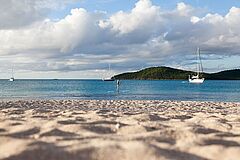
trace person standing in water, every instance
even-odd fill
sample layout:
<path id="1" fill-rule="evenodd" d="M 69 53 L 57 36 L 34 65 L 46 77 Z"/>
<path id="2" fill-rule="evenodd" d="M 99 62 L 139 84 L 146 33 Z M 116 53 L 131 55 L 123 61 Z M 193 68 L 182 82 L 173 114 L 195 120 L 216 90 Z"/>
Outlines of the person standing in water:
<path id="1" fill-rule="evenodd" d="M 117 88 L 117 92 L 119 93 L 120 80 L 117 80 L 116 82 Z"/>

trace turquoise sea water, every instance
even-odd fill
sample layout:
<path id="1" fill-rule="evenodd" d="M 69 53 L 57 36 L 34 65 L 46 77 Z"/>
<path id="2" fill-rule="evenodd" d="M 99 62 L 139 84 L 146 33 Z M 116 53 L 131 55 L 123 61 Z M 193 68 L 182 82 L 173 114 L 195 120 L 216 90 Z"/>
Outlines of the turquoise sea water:
<path id="1" fill-rule="evenodd" d="M 207 81 L 203 84 L 190 84 L 186 81 L 171 80 L 153 81 L 127 80 L 122 80 L 118 91 L 116 87 L 116 82 L 106 82 L 99 80 L 17 80 L 13 82 L 10 82 L 6 80 L 0 80 L 0 97 L 2 100 L 7 99 L 109 99 L 122 99 L 126 100 L 130 99 L 139 100 L 173 100 L 196 101 L 219 101 L 240 102 L 240 81 Z"/>

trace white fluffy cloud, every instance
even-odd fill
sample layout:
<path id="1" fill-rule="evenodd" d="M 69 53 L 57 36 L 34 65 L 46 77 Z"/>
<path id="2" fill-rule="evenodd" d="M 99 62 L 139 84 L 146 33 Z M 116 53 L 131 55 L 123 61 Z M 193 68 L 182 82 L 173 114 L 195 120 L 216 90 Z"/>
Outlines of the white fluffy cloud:
<path id="1" fill-rule="evenodd" d="M 161 23 L 160 8 L 152 5 L 151 1 L 147 0 L 139 0 L 141 1 L 137 2 L 135 6 L 130 13 L 126 13 L 122 11 L 120 11 L 117 13 L 111 16 L 108 20 L 102 21 L 100 21 L 99 26 L 102 28 L 110 28 L 111 30 L 120 34 L 128 34 L 132 32 L 141 31 L 149 32 L 147 33 L 150 34 L 149 31 L 154 32 L 158 25 Z"/>
<path id="2" fill-rule="evenodd" d="M 152 65 L 157 65 L 180 66 L 187 63 L 187 57 L 193 53 L 195 48 L 199 46 L 212 55 L 219 55 L 224 56 L 239 55 L 240 51 L 239 45 L 240 41 L 240 8 L 232 7 L 226 15 L 214 14 L 207 13 L 202 18 L 198 14 L 198 9 L 195 8 L 182 2 L 177 4 L 175 10 L 163 10 L 158 6 L 153 5 L 150 0 L 140 0 L 136 3 L 134 8 L 128 12 L 120 11 L 109 16 L 102 12 L 89 12 L 82 8 L 72 9 L 70 14 L 63 18 L 57 21 L 49 19 L 47 15 L 47 10 L 61 7 L 67 1 L 61 1 L 61 4 L 56 1 L 42 0 L 25 0 L 23 1 L 11 0 L 6 3 L 6 1 L 0 6 L 7 14 L 0 14 L 0 52 L 1 62 L 0 66 L 3 70 L 8 68 L 10 64 L 23 71 L 43 72 L 56 71 L 60 72 L 83 71 L 89 72 L 89 70 L 102 69 L 110 62 L 116 71 L 131 70 Z M 7 6 L 11 6 L 9 10 L 6 10 Z M 21 18 L 17 15 L 22 14 Z"/>
<path id="3" fill-rule="evenodd" d="M 17 54 L 21 52 L 40 52 L 44 53 L 45 52 L 51 56 L 51 54 L 56 54 L 54 50 L 60 54 L 62 53 L 67 54 L 71 51 L 77 46 L 81 44 L 90 43 L 94 40 L 94 36 L 96 29 L 95 21 L 97 14 L 92 15 L 83 9 L 72 9 L 71 14 L 60 20 L 56 22 L 46 19 L 40 22 L 34 23 L 30 26 L 25 28 L 12 30 L 0 30 L 0 36 L 3 37 L 0 41 L 1 46 L 2 54 L 9 52 L 10 53 Z"/>
<path id="4" fill-rule="evenodd" d="M 238 46 L 238 45 L 240 41 L 240 32 L 238 28 L 240 24 L 240 8 L 232 7 L 229 11 L 229 13 L 224 16 L 217 14 L 208 14 L 204 17 L 201 18 L 197 17 L 192 17 L 192 23 L 194 24 L 194 28 L 196 28 L 201 34 L 199 38 L 204 46 L 208 49 L 219 53 L 220 54 L 238 54 L 239 56 L 240 50 Z"/>
<path id="5" fill-rule="evenodd" d="M 68 0 L 70 1 L 64 0 L 59 1 L 57 0 L 0 0 L 0 12 L 1 10 L 0 19 L 0 29 L 10 29 L 22 27 L 30 24 L 33 22 L 42 20 L 48 15 L 50 11 L 59 9 L 63 8 L 66 4 L 70 3 L 74 0 Z"/>

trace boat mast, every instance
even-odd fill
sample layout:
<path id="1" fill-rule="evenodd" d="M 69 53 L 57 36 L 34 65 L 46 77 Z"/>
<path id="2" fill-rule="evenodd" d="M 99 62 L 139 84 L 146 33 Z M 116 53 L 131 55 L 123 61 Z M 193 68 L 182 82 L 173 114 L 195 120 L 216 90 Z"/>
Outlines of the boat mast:
<path id="1" fill-rule="evenodd" d="M 13 75 L 13 66 L 12 69 L 12 77 L 11 78 L 15 77 Z"/>
<path id="2" fill-rule="evenodd" d="M 109 69 L 108 70 L 110 74 L 110 63 L 109 65 Z"/>
<path id="3" fill-rule="evenodd" d="M 197 51 L 197 77 L 199 77 L 200 71 L 199 59 L 200 49 L 198 46 Z"/>
<path id="4" fill-rule="evenodd" d="M 199 56 L 200 68 L 200 72 L 203 73 L 203 69 L 202 62 L 200 54 L 200 48 L 199 51 Z"/>
<path id="5" fill-rule="evenodd" d="M 198 64 L 198 70 L 197 74 L 199 77 L 201 72 L 202 73 L 203 72 L 203 68 L 200 54 L 200 48 L 197 49 L 198 55 L 198 61 L 197 66 Z"/>

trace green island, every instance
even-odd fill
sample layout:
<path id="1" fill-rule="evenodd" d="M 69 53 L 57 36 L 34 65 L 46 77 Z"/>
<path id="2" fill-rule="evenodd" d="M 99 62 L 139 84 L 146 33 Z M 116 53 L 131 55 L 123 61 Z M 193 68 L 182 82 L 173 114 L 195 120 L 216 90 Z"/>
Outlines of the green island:
<path id="1" fill-rule="evenodd" d="M 191 75 L 195 74 L 195 72 L 178 69 L 162 66 L 160 67 L 152 67 L 144 69 L 139 71 L 133 72 L 129 72 L 116 75 L 113 77 L 114 79 L 127 80 L 181 80 L 188 79 L 188 76 Z M 240 69 L 234 69 L 232 70 L 227 70 L 215 73 L 201 73 L 202 77 L 203 77 L 208 80 L 240 80 Z"/>

